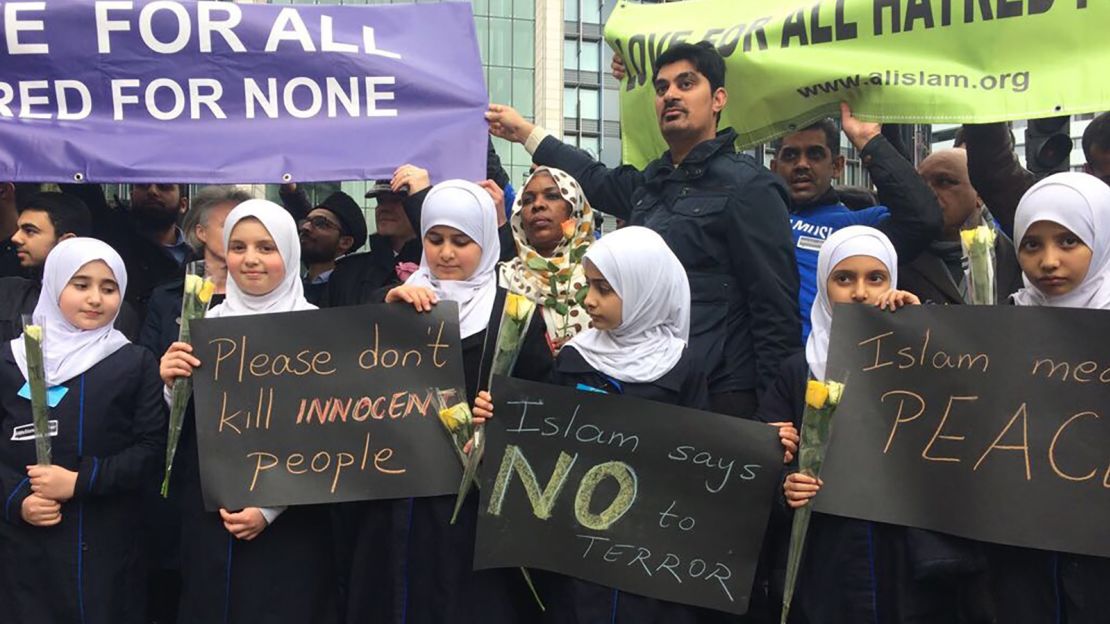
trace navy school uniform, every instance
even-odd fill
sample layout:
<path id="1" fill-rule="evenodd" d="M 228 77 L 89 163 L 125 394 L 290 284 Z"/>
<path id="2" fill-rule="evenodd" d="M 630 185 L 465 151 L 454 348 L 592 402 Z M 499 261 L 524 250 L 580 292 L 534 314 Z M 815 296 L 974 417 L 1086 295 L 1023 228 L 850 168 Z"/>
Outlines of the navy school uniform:
<path id="1" fill-rule="evenodd" d="M 346 617 L 349 624 L 469 624 L 522 624 L 539 621 L 539 611 L 520 570 L 512 568 L 473 571 L 479 493 L 474 488 L 466 500 L 454 525 L 449 524 L 457 495 L 362 502 L 348 505 L 348 513 L 354 516 L 353 554 Z M 499 287 L 488 328 L 462 340 L 467 402 L 472 404 L 479 390 L 486 389 L 506 292 Z M 513 376 L 541 382 L 535 375 L 549 374 L 554 362 L 543 333 L 543 320 L 536 314 L 529 328 Z"/>
<path id="2" fill-rule="evenodd" d="M 157 483 L 165 456 L 166 412 L 155 356 L 135 345 L 124 346 L 82 374 L 62 384 L 69 390 L 50 412 L 50 418 L 58 422 L 58 434 L 51 439 L 53 463 L 78 473 L 74 497 L 61 505 L 62 522 L 52 527 L 33 527 L 22 520 L 21 505 L 30 492 L 25 466 L 36 463 L 34 437 L 14 441 L 15 427 L 32 427 L 31 402 L 16 395 L 26 381 L 14 361 L 9 342 L 0 346 L 0 481 L 3 487 L 4 517 L 0 525 L 0 604 L 4 605 L 3 621 L 18 624 L 131 624 L 145 621 L 145 575 L 141 541 L 134 538 L 143 524 L 144 511 L 139 492 Z"/>
<path id="3" fill-rule="evenodd" d="M 171 486 L 171 494 L 180 504 L 180 561 L 182 581 L 177 624 L 334 624 L 340 620 L 331 515 L 326 505 L 290 506 L 251 541 L 239 540 L 226 530 L 218 512 L 205 512 L 201 491 L 194 408 L 191 401 L 183 424 Z"/>
<path id="4" fill-rule="evenodd" d="M 993 621 L 984 597 L 984 562 L 975 542 L 927 531 L 829 515 L 815 512 L 811 516 L 791 611 L 790 624 L 885 624 L 889 623 L 940 624 L 967 624 Z M 785 359 L 780 376 L 762 395 L 757 419 L 766 422 L 793 422 L 800 432 L 809 369 L 803 352 Z M 772 600 L 781 600 L 793 513 L 780 495 L 779 507 L 774 510 L 764 551 L 771 568 Z M 795 472 L 797 464 L 785 471 Z"/>
<path id="5" fill-rule="evenodd" d="M 628 593 L 587 581 L 548 571 L 538 570 L 532 572 L 535 583 L 546 608 L 541 621 L 553 624 L 605 624 L 616 623 L 639 624 L 681 624 L 698 622 L 717 621 L 727 616 L 723 613 Z M 594 369 L 571 345 L 560 351 L 550 382 L 556 385 L 570 387 L 583 386 L 610 394 L 619 394 L 696 409 L 709 409 L 709 398 L 706 375 L 696 356 L 688 348 L 672 369 L 655 382 L 633 383 L 618 381 Z"/>

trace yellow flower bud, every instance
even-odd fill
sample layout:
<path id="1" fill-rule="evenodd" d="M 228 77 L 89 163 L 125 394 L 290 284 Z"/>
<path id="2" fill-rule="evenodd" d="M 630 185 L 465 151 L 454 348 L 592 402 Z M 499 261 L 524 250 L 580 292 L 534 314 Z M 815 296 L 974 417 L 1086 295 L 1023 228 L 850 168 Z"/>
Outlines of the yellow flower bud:
<path id="1" fill-rule="evenodd" d="M 965 249 L 971 247 L 974 243 L 976 235 L 976 229 L 965 229 L 960 231 L 961 240 Z"/>
<path id="2" fill-rule="evenodd" d="M 43 334 L 42 327 L 37 325 L 27 325 L 24 329 L 25 334 L 34 340 L 40 342 L 42 341 L 42 336 Z"/>
<path id="3" fill-rule="evenodd" d="M 810 380 L 807 385 L 805 400 L 807 405 L 815 409 L 821 409 L 825 406 L 829 396 L 829 388 L 822 382 L 814 380 Z"/>
<path id="4" fill-rule="evenodd" d="M 185 275 L 184 290 L 185 294 L 196 295 L 200 291 L 203 285 L 203 280 L 199 275 L 191 274 Z"/>
<path id="5" fill-rule="evenodd" d="M 209 303 L 215 290 L 215 284 L 212 280 L 205 279 L 202 286 L 196 296 L 202 303 L 207 304 Z"/>
<path id="6" fill-rule="evenodd" d="M 467 407 L 463 402 L 447 408 L 443 409 L 439 411 L 439 418 L 446 428 L 451 432 L 455 432 L 462 426 L 469 422 L 469 411 Z"/>

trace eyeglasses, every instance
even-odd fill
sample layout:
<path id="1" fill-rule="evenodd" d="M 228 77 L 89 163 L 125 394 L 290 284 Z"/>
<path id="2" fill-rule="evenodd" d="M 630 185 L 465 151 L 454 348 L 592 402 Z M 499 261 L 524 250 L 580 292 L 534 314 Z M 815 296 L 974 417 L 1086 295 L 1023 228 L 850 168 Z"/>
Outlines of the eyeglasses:
<path id="1" fill-rule="evenodd" d="M 339 230 L 340 226 L 334 223 L 325 217 L 320 215 L 304 219 L 298 222 L 298 228 L 304 228 L 305 225 L 310 225 L 317 230 Z"/>

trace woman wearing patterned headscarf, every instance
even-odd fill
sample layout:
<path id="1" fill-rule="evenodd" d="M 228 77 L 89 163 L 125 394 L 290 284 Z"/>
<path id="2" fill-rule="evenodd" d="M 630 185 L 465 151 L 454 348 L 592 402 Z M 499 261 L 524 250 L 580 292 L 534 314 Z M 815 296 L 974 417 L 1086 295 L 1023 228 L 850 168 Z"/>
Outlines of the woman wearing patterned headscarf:
<path id="1" fill-rule="evenodd" d="M 577 181 L 563 170 L 547 167 L 538 167 L 528 180 L 514 205 L 510 223 L 518 251 L 517 256 L 500 267 L 500 285 L 511 292 L 524 296 L 537 305 L 528 335 L 539 332 L 537 316 L 542 316 L 543 330 L 552 360 L 562 345 L 589 326 L 589 319 L 577 295 L 584 297 L 586 286 L 581 260 L 586 248 L 593 240 L 593 211 Z"/>

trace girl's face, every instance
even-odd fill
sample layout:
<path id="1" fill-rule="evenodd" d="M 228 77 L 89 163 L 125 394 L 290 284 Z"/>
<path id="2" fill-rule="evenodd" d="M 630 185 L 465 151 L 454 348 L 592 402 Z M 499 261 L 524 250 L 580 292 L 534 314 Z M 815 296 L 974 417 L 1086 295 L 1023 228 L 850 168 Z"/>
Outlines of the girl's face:
<path id="1" fill-rule="evenodd" d="M 466 280 L 474 274 L 480 263 L 482 255 L 481 247 L 471 238 L 457 229 L 443 225 L 438 225 L 429 229 L 423 240 L 424 253 L 430 270 L 437 279 L 452 281 Z"/>
<path id="2" fill-rule="evenodd" d="M 871 256 L 860 255 L 846 258 L 836 265 L 830 273 L 827 283 L 828 296 L 831 303 L 873 303 L 880 296 L 893 288 L 889 269 L 879 260 Z"/>
<path id="3" fill-rule="evenodd" d="M 612 330 L 618 328 L 622 321 L 622 300 L 603 275 L 590 260 L 586 259 L 582 263 L 589 290 L 583 304 L 591 319 L 593 328 L 600 330 Z"/>
<path id="4" fill-rule="evenodd" d="M 281 284 L 285 276 L 285 265 L 277 245 L 260 221 L 252 217 L 248 217 L 239 221 L 232 230 L 228 244 L 226 260 L 229 274 L 237 285 L 244 293 L 255 296 L 261 296 L 269 293 Z"/>
<path id="5" fill-rule="evenodd" d="M 104 261 L 96 260 L 83 265 L 71 278 L 60 294 L 58 304 L 65 319 L 72 325 L 82 330 L 93 330 L 106 326 L 112 322 L 121 304 L 121 294 L 113 272 Z"/>
<path id="6" fill-rule="evenodd" d="M 1019 263 L 1026 277 L 1046 296 L 1060 296 L 1072 291 L 1082 283 L 1088 272 L 1093 252 L 1078 236 L 1060 224 L 1049 221 L 1039 221 L 1030 225 L 1019 244 L 1018 255 Z"/>
<path id="7" fill-rule="evenodd" d="M 521 197 L 522 209 L 521 213 L 523 230 L 528 241 L 541 255 L 550 256 L 563 238 L 561 223 L 571 217 L 572 209 L 570 202 L 563 198 L 555 180 L 551 175 L 540 174 L 534 176 L 525 187 Z"/>

